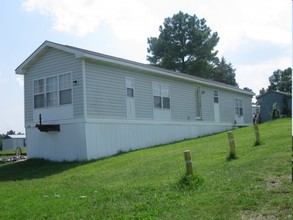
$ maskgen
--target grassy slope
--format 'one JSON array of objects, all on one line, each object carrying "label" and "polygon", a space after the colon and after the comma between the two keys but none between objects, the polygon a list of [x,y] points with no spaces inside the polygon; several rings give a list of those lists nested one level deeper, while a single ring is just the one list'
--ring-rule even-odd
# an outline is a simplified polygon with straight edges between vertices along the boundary
[{"label": "grassy slope", "polygon": [[[254,147],[254,135],[252,127],[244,128],[233,131],[235,140],[238,159],[231,161],[225,161],[229,151],[226,133],[181,142],[164,146],[137,151],[101,160],[81,163],[55,163],[39,160],[29,160],[25,162],[10,164],[0,164],[0,219],[146,219],[291,219],[291,119],[283,119],[260,125],[261,146]],[[204,181],[196,187],[184,187],[178,184],[185,171],[183,153],[187,149],[191,150],[194,168]]]}]

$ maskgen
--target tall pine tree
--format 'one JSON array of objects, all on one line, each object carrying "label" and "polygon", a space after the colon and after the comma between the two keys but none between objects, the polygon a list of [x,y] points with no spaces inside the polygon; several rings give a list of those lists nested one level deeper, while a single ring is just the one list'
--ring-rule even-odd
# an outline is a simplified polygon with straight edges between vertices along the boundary
[{"label": "tall pine tree", "polygon": [[192,16],[180,11],[171,18],[169,17],[164,20],[163,26],[158,27],[160,32],[159,37],[152,37],[148,38],[148,46],[147,50],[149,54],[147,58],[151,65],[158,66],[167,69],[202,77],[207,78],[235,86],[237,86],[235,78],[235,69],[233,68],[231,63],[227,63],[223,57],[220,61],[217,57],[217,52],[215,48],[219,40],[217,32],[212,32],[210,28],[206,25],[206,19],[199,19],[194,15]]}]

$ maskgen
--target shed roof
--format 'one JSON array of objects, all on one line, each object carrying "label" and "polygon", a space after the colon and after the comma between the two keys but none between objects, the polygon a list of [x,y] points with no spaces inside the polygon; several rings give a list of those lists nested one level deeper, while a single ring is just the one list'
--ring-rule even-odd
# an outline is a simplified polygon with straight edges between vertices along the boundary
[{"label": "shed roof", "polygon": [[276,94],[282,95],[288,97],[292,97],[292,95],[287,93],[286,93],[279,91],[271,90],[267,92],[262,95],[258,96],[257,98],[258,100],[263,98],[264,97],[269,95],[273,93]]},{"label": "shed roof", "polygon": [[19,134],[15,135],[6,135],[5,134],[4,139],[25,139],[26,137],[26,135],[22,134]]},{"label": "shed roof", "polygon": [[26,69],[30,67],[36,60],[50,48],[55,48],[75,55],[76,58],[83,59],[92,59],[98,61],[105,62],[113,65],[117,65],[125,67],[130,68],[136,69],[170,77],[195,82],[203,85],[216,87],[252,96],[255,94],[247,90],[243,90],[233,86],[218,82],[178,72],[156,67],[151,65],[145,64],[120,58],[99,53],[71,46],[65,45],[60,44],[48,41],[46,41],[41,45],[21,64],[15,70],[16,74],[26,75]]}]

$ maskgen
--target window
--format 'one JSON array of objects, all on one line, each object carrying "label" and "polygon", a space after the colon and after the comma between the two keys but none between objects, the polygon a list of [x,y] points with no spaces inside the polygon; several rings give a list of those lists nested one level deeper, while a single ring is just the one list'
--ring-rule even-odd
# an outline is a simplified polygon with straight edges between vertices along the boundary
[{"label": "window", "polygon": [[126,87],[127,91],[125,92],[128,94],[126,94],[128,98],[134,98],[134,79],[129,77],[126,77]]},{"label": "window", "polygon": [[58,87],[57,80],[57,76],[52,76],[54,77],[50,77],[46,78],[46,106],[48,107],[57,106],[58,104],[58,91],[57,93]]},{"label": "window", "polygon": [[154,104],[154,108],[159,109],[170,109],[170,101],[169,86],[166,84],[157,83],[153,83],[153,88]]},{"label": "window", "polygon": [[72,81],[71,77],[71,73],[68,73],[57,76],[53,76],[41,79],[35,80],[34,83],[34,108],[54,107],[55,106],[67,104],[71,104],[72,102],[72,87],[71,85]]},{"label": "window", "polygon": [[235,98],[235,114],[240,117],[241,116],[243,116],[243,112],[242,101],[241,99]]},{"label": "window", "polygon": [[67,73],[59,76],[59,93],[60,105],[71,104],[72,102],[72,90],[71,85],[72,80],[71,77],[71,73]]},{"label": "window", "polygon": [[45,102],[44,85],[44,79],[38,79],[40,80],[35,80],[34,83],[34,108],[43,108],[45,106]]},{"label": "window", "polygon": [[214,103],[219,103],[219,94],[217,90],[214,90]]}]

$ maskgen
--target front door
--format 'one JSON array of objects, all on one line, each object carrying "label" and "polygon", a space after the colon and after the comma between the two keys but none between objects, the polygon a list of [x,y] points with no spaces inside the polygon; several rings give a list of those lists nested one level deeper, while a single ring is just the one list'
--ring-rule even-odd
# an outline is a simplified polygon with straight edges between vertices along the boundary
[{"label": "front door", "polygon": [[243,113],[243,109],[242,100],[243,99],[235,98],[235,119],[236,125],[240,125],[244,123]]},{"label": "front door", "polygon": [[219,106],[219,103],[214,103],[214,112],[215,122],[220,122]]},{"label": "front door", "polygon": [[220,122],[220,116],[219,101],[219,92],[216,90],[214,90],[214,116],[215,122],[218,122],[216,123]]},{"label": "front door", "polygon": [[134,119],[135,117],[135,106],[134,89],[134,79],[130,77],[126,77],[126,96],[127,114],[127,118],[130,119]]}]

